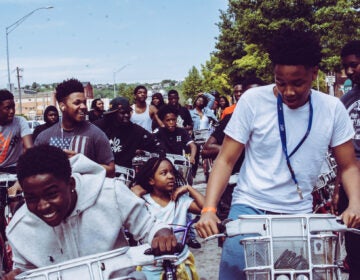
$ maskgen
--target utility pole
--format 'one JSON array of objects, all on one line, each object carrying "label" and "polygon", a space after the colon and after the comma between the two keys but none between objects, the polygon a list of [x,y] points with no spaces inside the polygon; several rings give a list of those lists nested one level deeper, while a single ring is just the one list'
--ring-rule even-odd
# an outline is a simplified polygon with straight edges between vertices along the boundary
[{"label": "utility pole", "polygon": [[127,64],[123,66],[117,70],[113,72],[113,98],[117,97],[116,96],[116,84],[115,77],[116,79],[116,74],[121,71],[125,68],[131,64]]},{"label": "utility pole", "polygon": [[22,98],[21,93],[20,78],[22,78],[22,76],[20,76],[20,72],[24,70],[18,67],[16,67],[17,79],[18,83],[18,87],[19,103],[19,114],[22,115]]},{"label": "utility pole", "polygon": [[12,24],[6,27],[6,46],[7,62],[8,80],[8,87],[11,92],[11,85],[10,70],[9,53],[9,42],[8,38],[9,34],[13,31],[20,25],[29,17],[37,11],[39,10],[46,9],[51,9],[54,7],[52,6],[45,6],[47,7],[42,7],[35,9],[18,20]]},{"label": "utility pole", "polygon": [[328,74],[325,78],[327,84],[329,88],[329,95],[335,96],[334,87],[335,81],[336,83],[336,78],[335,73],[332,72]]}]

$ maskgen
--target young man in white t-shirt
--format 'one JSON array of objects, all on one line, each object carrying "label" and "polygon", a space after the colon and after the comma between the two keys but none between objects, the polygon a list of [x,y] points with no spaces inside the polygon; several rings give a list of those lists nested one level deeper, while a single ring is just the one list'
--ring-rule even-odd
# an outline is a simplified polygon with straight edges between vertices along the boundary
[{"label": "young man in white t-shirt", "polygon": [[[269,51],[274,70],[275,84],[251,89],[243,94],[225,130],[225,137],[222,148],[215,162],[208,183],[205,202],[201,218],[196,227],[201,237],[206,237],[218,232],[216,223],[220,221],[215,214],[218,201],[225,188],[233,167],[241,152],[245,149],[245,159],[233,195],[229,218],[235,219],[242,214],[277,214],[308,213],[312,212],[312,189],[326,155],[329,145],[339,167],[346,192],[351,199],[348,208],[343,212],[342,219],[348,227],[360,226],[360,177],[356,162],[352,140],[354,133],[351,122],[342,103],[336,98],[311,89],[312,82],[317,79],[318,65],[321,59],[321,48],[318,40],[313,33],[301,31],[282,30],[274,39]],[[239,243],[241,236],[226,239],[223,248],[219,279],[245,279],[243,247]],[[288,168],[288,161],[292,168]]]}]

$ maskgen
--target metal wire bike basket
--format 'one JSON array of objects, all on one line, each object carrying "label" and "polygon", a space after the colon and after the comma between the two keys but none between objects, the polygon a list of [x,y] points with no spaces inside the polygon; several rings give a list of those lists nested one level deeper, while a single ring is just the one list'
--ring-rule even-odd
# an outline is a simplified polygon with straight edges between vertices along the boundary
[{"label": "metal wire bike basket", "polygon": [[227,226],[228,236],[232,236],[240,234],[250,234],[253,236],[243,238],[240,243],[244,245],[245,261],[246,266],[245,271],[248,280],[330,280],[341,279],[336,252],[338,236],[333,232],[338,231],[346,231],[346,226],[340,224],[336,221],[336,217],[331,215],[307,214],[302,215],[241,215],[235,224],[228,228]]}]

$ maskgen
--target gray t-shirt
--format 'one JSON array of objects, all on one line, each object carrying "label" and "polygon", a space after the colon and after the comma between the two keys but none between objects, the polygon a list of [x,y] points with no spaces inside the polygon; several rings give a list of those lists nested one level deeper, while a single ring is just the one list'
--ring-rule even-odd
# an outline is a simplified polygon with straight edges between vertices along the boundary
[{"label": "gray t-shirt", "polygon": [[22,138],[27,135],[31,135],[31,131],[27,122],[23,117],[19,116],[15,116],[12,122],[3,126],[0,125],[0,167],[2,168],[15,166],[20,156],[23,152],[23,145]]},{"label": "gray t-shirt", "polygon": [[62,130],[61,121],[60,122],[50,127],[39,134],[35,141],[35,145],[47,144],[61,148],[75,151],[83,154],[99,164],[108,164],[112,161],[114,161],[114,157],[107,137],[104,132],[90,122],[86,121],[79,124],[76,128],[71,131]]}]

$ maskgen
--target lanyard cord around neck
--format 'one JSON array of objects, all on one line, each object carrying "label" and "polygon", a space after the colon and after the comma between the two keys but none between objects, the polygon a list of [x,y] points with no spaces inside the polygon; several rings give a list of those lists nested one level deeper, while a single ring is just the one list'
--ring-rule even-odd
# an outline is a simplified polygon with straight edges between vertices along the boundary
[{"label": "lanyard cord around neck", "polygon": [[277,104],[278,120],[280,136],[282,145],[282,149],[286,158],[288,168],[291,174],[292,179],[297,187],[297,191],[301,199],[303,199],[302,193],[295,175],[295,173],[291,165],[290,161],[290,157],[295,154],[295,153],[305,141],[309,134],[312,126],[313,113],[313,109],[311,101],[311,93],[309,96],[309,117],[307,130],[304,136],[303,137],[294,149],[289,155],[287,149],[286,132],[285,123],[282,98],[280,93],[278,93],[277,100]]}]

